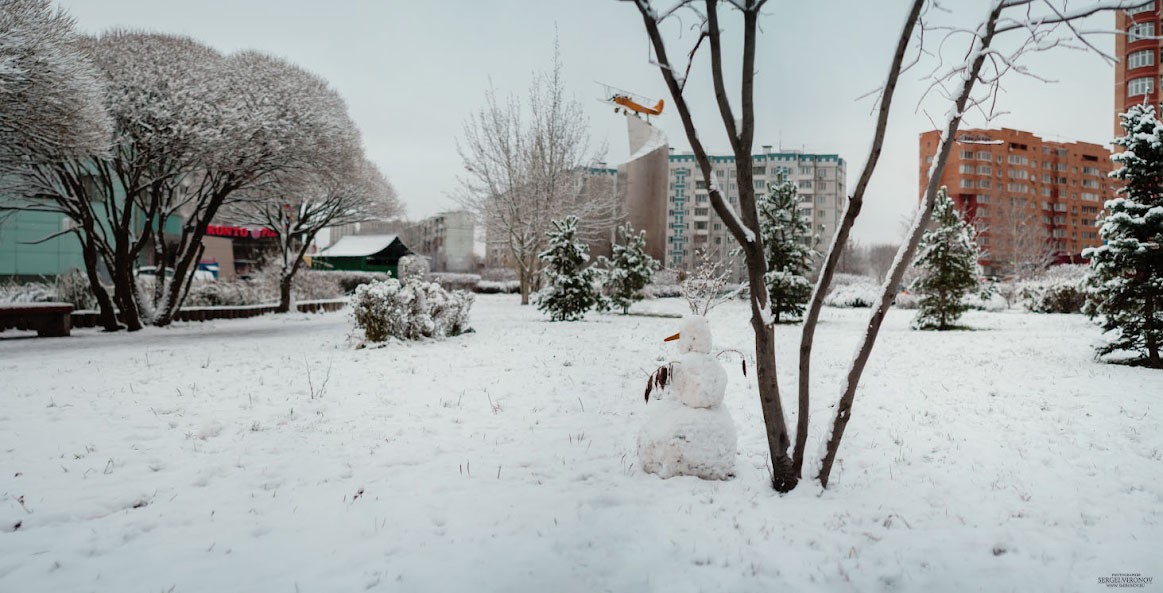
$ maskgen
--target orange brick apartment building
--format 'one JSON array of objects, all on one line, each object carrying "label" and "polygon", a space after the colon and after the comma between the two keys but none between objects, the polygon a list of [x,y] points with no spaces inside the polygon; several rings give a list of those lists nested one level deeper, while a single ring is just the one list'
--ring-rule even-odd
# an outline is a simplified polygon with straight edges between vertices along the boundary
[{"label": "orange brick apartment building", "polygon": [[[1028,132],[1003,128],[999,130],[970,129],[959,132],[941,181],[965,217],[979,229],[979,243],[986,255],[980,262],[988,276],[1010,273],[1001,262],[990,261],[990,246],[1003,240],[1001,231],[991,231],[991,227],[1004,228],[1002,217],[1019,216],[1042,224],[1046,249],[1057,263],[1080,262],[1082,248],[1101,245],[1095,221],[1106,200],[1113,198],[1114,187],[1106,175],[1113,169],[1108,150],[1100,145],[1081,142],[1066,143],[1046,141]],[[939,132],[934,130],[919,135],[921,188],[926,186],[930,166],[937,150]]]},{"label": "orange brick apartment building", "polygon": [[1160,21],[1157,2],[1152,1],[1141,7],[1124,11],[1116,11],[1116,31],[1125,31],[1126,35],[1115,35],[1115,54],[1121,60],[1115,66],[1114,103],[1114,137],[1125,135],[1119,124],[1118,114],[1125,112],[1132,105],[1144,103],[1159,105],[1161,76],[1163,72],[1163,60],[1160,51],[1163,46],[1163,39],[1156,38],[1163,30],[1163,25]]}]

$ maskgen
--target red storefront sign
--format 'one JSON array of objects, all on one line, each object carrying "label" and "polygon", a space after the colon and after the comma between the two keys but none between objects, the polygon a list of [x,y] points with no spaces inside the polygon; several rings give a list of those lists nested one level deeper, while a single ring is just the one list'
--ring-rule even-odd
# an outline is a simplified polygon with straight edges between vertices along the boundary
[{"label": "red storefront sign", "polygon": [[242,227],[215,225],[208,225],[206,234],[212,236],[235,238],[257,239],[264,238],[273,238],[278,237],[276,233],[269,229],[251,229]]}]

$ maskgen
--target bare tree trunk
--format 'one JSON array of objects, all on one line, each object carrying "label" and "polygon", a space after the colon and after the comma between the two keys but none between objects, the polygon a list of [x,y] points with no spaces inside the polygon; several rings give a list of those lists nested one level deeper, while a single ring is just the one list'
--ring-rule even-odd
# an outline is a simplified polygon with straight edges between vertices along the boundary
[{"label": "bare tree trunk", "polygon": [[850,418],[855,392],[884,318],[891,304],[892,299],[908,265],[914,255],[934,206],[940,180],[974,84],[978,78],[986,58],[986,52],[994,37],[998,19],[1005,6],[1004,2],[996,2],[984,26],[985,30],[977,41],[980,47],[976,47],[971,66],[961,77],[962,87],[958,94],[939,145],[937,158],[931,169],[924,199],[915,219],[909,235],[899,251],[883,287],[879,305],[871,316],[856,357],[849,370],[840,401],[837,407],[831,434],[826,444],[826,451],[818,478],[822,486],[826,488],[829,478],[845,428]]},{"label": "bare tree trunk", "polygon": [[864,194],[876,167],[883,147],[891,105],[908,46],[925,0],[914,0],[898,42],[882,94],[873,141],[867,161],[845,210],[842,222],[837,230],[816,283],[802,330],[799,357],[798,407],[796,439],[793,458],[794,471],[797,476],[801,476],[810,417],[810,384],[811,354],[815,332],[825,296],[848,243],[850,232],[862,208]]}]

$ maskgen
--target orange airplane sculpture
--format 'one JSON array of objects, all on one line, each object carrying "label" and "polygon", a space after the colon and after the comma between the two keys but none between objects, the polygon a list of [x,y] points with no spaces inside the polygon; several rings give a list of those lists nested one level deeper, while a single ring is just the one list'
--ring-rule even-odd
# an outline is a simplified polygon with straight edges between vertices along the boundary
[{"label": "orange airplane sculpture", "polygon": [[652,107],[647,106],[650,101],[644,97],[600,83],[605,87],[607,96],[611,97],[605,101],[616,105],[615,112],[625,111],[628,114],[632,112],[639,115],[652,116],[656,116],[661,115],[665,102],[661,99]]}]

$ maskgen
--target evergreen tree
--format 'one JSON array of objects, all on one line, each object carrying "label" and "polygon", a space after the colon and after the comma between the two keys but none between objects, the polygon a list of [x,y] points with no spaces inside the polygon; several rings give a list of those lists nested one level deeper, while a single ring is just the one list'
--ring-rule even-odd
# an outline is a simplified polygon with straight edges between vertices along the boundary
[{"label": "evergreen tree", "polygon": [[579,239],[577,229],[578,217],[569,216],[562,220],[553,220],[552,224],[555,230],[548,232],[549,247],[537,256],[545,265],[546,286],[536,295],[536,304],[539,310],[547,312],[554,321],[569,321],[582,319],[588,310],[604,307],[604,299],[595,287],[601,273],[597,269],[584,267],[589,260],[588,247]]},{"label": "evergreen tree", "polygon": [[613,306],[620,308],[625,315],[631,304],[643,298],[641,291],[651,282],[654,272],[661,268],[660,263],[645,252],[646,233],[642,231],[635,235],[631,226],[627,223],[618,228],[618,233],[625,244],[615,244],[612,248],[612,259],[600,258],[601,265],[606,268],[604,286]]},{"label": "evergreen tree", "polygon": [[964,296],[978,287],[980,272],[977,261],[979,256],[975,230],[970,224],[962,220],[956,210],[953,201],[948,197],[946,188],[942,187],[938,194],[933,215],[937,226],[923,235],[916,265],[922,272],[909,289],[921,294],[918,314],[913,323],[915,329],[953,330],[956,320],[969,308],[964,302]]},{"label": "evergreen tree", "polygon": [[1163,125],[1156,118],[1154,105],[1132,106],[1120,119],[1126,135],[1113,142],[1126,150],[1111,157],[1114,162],[1122,166],[1110,175],[1124,184],[1117,191],[1118,197],[1105,203],[1109,212],[1103,220],[1100,233],[1105,245],[1084,250],[1082,256],[1089,258],[1094,273],[1089,283],[1087,304],[1084,310],[1091,318],[1100,318],[1104,331],[1118,330],[1114,340],[1098,349],[1100,355],[1120,350],[1136,351],[1144,355],[1146,366],[1163,369],[1160,350],[1163,345]]},{"label": "evergreen tree", "polygon": [[789,180],[772,186],[768,194],[757,198],[760,229],[764,244],[768,272],[764,276],[769,295],[771,310],[777,323],[783,319],[799,319],[811,295],[812,287],[807,278],[812,269],[812,259],[816,253],[812,247],[819,238],[811,233],[810,221],[806,220],[798,208],[797,187]]}]

